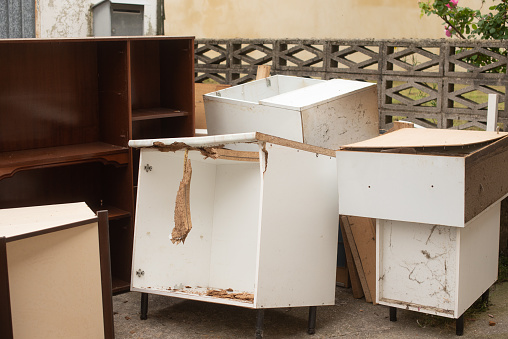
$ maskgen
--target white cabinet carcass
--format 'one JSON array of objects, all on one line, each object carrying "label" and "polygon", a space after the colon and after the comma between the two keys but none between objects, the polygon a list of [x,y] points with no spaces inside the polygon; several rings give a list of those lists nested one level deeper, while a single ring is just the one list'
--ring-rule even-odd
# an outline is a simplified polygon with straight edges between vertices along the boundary
[{"label": "white cabinet carcass", "polygon": [[205,94],[204,101],[208,135],[217,135],[257,131],[299,142],[335,150],[342,145],[368,139],[379,135],[379,119],[376,84],[372,83],[341,79],[323,80],[278,75],[217,91]]},{"label": "white cabinet carcass", "polygon": [[[306,306],[333,305],[335,301],[335,274],[338,226],[336,171],[335,152],[330,150],[253,132],[240,134],[173,139],[135,140],[129,142],[130,147],[141,148],[134,242],[131,290],[142,292],[257,309]],[[237,151],[228,149],[234,144],[255,146],[257,151]]]},{"label": "white cabinet carcass", "polygon": [[508,133],[473,131],[417,129],[404,129],[343,147],[336,154],[338,168],[339,210],[341,214],[377,218],[377,246],[377,291],[376,299],[380,304],[458,319],[457,332],[461,332],[463,327],[461,316],[474,301],[487,291],[497,278],[500,217],[500,202],[508,193],[508,179],[503,170],[508,164]]}]

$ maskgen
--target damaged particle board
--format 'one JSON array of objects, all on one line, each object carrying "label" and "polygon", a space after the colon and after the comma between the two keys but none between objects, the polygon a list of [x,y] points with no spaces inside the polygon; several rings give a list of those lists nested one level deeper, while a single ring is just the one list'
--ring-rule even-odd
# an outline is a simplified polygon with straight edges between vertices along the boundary
[{"label": "damaged particle board", "polygon": [[[336,212],[337,182],[334,151],[254,132],[244,134],[168,139],[132,140],[128,145],[140,148],[140,165],[135,225],[132,280],[131,290],[252,308],[292,307],[314,305],[333,305],[335,301],[335,273],[337,253],[338,217]],[[185,243],[174,244],[170,241],[172,228],[189,214],[192,220],[192,230],[185,236]],[[192,164],[192,180],[182,180],[182,164],[186,162],[185,155]],[[181,217],[174,216],[177,193],[180,189],[183,208]],[[182,286],[201,286],[204,291],[216,291],[197,294]],[[232,147],[250,145],[255,151],[241,151]],[[300,251],[304,246],[312,251]],[[284,250],[285,256],[276,255]],[[218,294],[213,297],[205,293]]]},{"label": "damaged particle board", "polygon": [[[337,153],[339,185],[342,189],[352,193],[339,196],[339,206],[341,214],[462,227],[492,204],[508,196],[508,176],[504,175],[502,170],[508,163],[508,133],[472,131],[416,129],[401,129],[375,138],[354,144],[343,146]],[[411,179],[401,179],[401,173],[411,173]],[[339,166],[346,162],[349,166]],[[398,207],[394,212],[393,205]]]},{"label": "damaged particle board", "polygon": [[185,153],[183,169],[183,177],[180,183],[175,202],[174,219],[174,227],[171,234],[171,240],[173,244],[185,243],[185,240],[192,228],[190,205],[190,187],[192,172],[191,162],[188,158],[188,150],[185,150]]}]

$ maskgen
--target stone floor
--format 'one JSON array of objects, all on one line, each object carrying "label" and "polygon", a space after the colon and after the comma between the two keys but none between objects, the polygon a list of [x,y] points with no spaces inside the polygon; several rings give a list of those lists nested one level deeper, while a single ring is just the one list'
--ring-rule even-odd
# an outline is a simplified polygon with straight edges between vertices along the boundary
[{"label": "stone floor", "polygon": [[[364,299],[354,299],[350,289],[337,287],[335,306],[318,306],[316,333],[310,337],[307,333],[308,308],[291,308],[265,310],[264,338],[339,338],[456,338],[454,320],[403,310],[397,310],[398,322],[390,322],[388,307],[366,303]],[[238,307],[153,295],[149,295],[148,320],[140,320],[140,293],[130,292],[113,297],[114,308],[115,334],[118,339],[133,338],[255,338],[256,311]],[[491,289],[489,308],[485,311],[476,313],[468,311],[465,315],[465,326],[463,338],[508,338],[508,282],[494,285]]]}]

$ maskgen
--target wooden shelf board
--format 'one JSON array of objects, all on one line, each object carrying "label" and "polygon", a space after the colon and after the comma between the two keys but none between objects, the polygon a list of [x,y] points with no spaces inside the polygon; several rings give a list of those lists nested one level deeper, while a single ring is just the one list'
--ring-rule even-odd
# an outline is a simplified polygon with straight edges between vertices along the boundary
[{"label": "wooden shelf board", "polygon": [[187,116],[189,112],[167,108],[159,107],[154,108],[134,109],[132,111],[132,121],[148,120],[152,119],[156,119],[176,117]]},{"label": "wooden shelf board", "polygon": [[88,143],[55,147],[42,148],[9,152],[0,152],[0,179],[7,177],[20,170],[24,170],[34,168],[38,168],[54,166],[97,160],[101,160],[121,164],[128,164],[128,148],[109,144],[101,142]]},{"label": "wooden shelf board", "polygon": [[109,220],[114,220],[124,218],[131,217],[131,213],[114,206],[110,205],[106,205],[102,206],[98,206],[100,207],[95,206],[91,206],[91,209],[95,212],[103,210],[107,210],[108,212],[108,216]]},{"label": "wooden shelf board", "polygon": [[130,282],[123,280],[113,276],[112,279],[112,290],[113,294],[117,294],[125,292],[128,292],[130,288]]}]

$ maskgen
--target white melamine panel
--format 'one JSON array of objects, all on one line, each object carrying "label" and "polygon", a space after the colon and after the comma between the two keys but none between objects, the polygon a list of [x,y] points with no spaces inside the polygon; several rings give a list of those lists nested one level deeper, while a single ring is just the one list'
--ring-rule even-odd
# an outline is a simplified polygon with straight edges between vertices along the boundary
[{"label": "white melamine panel", "polygon": [[[43,339],[66,338],[104,338],[101,274],[97,222],[44,234],[7,243],[7,259],[13,332],[14,338],[39,338]],[[40,207],[41,219],[52,219],[43,212],[53,207]],[[69,206],[60,206],[64,209]]]},{"label": "white melamine panel", "polygon": [[324,80],[312,79],[289,76],[277,75],[266,78],[257,80],[227,88],[219,91],[206,94],[207,99],[216,100],[230,99],[236,102],[242,102],[257,103],[264,99],[280,95],[284,93],[300,89],[305,87],[324,82]]},{"label": "white melamine panel", "polygon": [[368,152],[338,151],[337,156],[339,199],[339,210],[340,214],[374,218],[464,227],[464,191],[465,159],[457,157],[433,156]]},{"label": "white melamine panel", "polygon": [[[222,102],[207,100],[205,98],[205,104],[208,135],[218,135],[236,133],[242,133],[255,131],[299,142],[303,142],[301,115],[298,111],[283,110],[256,104],[240,105],[226,101]],[[246,148],[242,145],[243,149],[252,151],[257,150],[257,145]]]},{"label": "white melamine panel", "polygon": [[260,163],[250,163],[229,161],[229,164],[218,165],[216,171],[212,242],[212,247],[210,265],[210,278],[209,287],[226,289],[231,288],[236,291],[254,292],[255,283],[257,243],[259,223],[260,193]]},{"label": "white melamine panel", "polygon": [[500,215],[500,207],[501,203],[497,202],[484,211],[476,218],[467,224],[465,228],[460,229],[458,242],[459,248],[460,263],[458,268],[459,272],[458,288],[459,292],[458,297],[458,303],[456,317],[458,317],[470,307],[497,279],[498,272]]},{"label": "white melamine panel", "polygon": [[435,314],[453,318],[456,298],[457,264],[457,234],[461,229],[453,227],[379,219],[377,223],[377,234],[378,242],[377,249],[378,257],[378,302],[382,304],[415,310],[426,313]]},{"label": "white melamine panel", "polygon": [[[189,156],[193,169],[190,187],[190,195],[191,217],[193,227],[184,243],[174,244],[170,240],[172,230],[174,226],[174,212],[176,195],[183,175],[183,162],[184,152],[163,152],[153,149],[143,149],[141,153],[135,228],[135,237],[132,272],[132,287],[137,288],[178,289],[188,286],[208,286],[209,280],[214,207],[216,167],[211,159],[203,160],[203,156],[198,151],[190,151]],[[147,172],[143,169],[146,164],[152,165],[152,170]],[[144,276],[138,277],[135,272],[140,269],[144,272]]]},{"label": "white melamine panel", "polygon": [[320,105],[311,107],[302,111],[303,131],[305,143],[335,150],[345,144],[351,143],[373,138],[379,135],[379,119],[377,101],[377,90],[375,86],[371,86],[366,88]]},{"label": "white melamine panel", "polygon": [[[303,110],[335,100],[341,101],[344,97],[363,90],[366,88],[370,87],[376,90],[376,84],[357,81],[338,79],[335,80],[323,81],[313,86],[304,87],[282,94],[264,99],[260,101],[261,104],[276,107],[294,110]],[[377,101],[377,96],[374,97]]]},{"label": "white melamine panel", "polygon": [[0,236],[5,236],[7,239],[16,236],[24,235],[33,232],[43,231],[49,229],[59,226],[66,225],[73,223],[96,218],[96,216],[90,208],[83,201],[78,203],[58,204],[53,205],[35,206],[19,208],[0,209]]},{"label": "white melamine panel", "polygon": [[336,178],[336,170],[333,158],[271,144],[267,144],[268,158],[267,169],[263,176],[261,231],[259,238],[259,255],[256,306],[265,308],[276,307],[320,305],[333,305],[335,301],[335,277],[338,225]]}]

